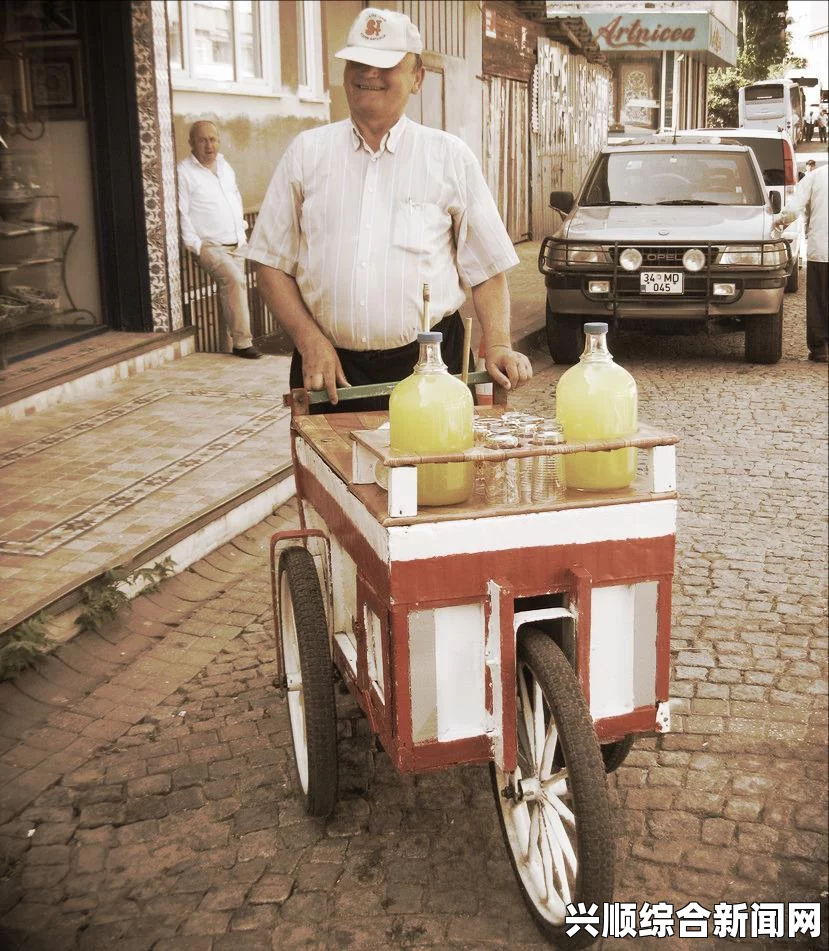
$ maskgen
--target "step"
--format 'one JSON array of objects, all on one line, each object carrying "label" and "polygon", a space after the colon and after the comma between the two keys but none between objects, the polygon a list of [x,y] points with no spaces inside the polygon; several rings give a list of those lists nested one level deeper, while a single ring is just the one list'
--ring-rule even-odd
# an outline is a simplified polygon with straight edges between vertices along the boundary
[{"label": "step", "polygon": [[[272,477],[185,524],[140,552],[111,560],[101,571],[77,577],[75,586],[63,593],[55,592],[53,601],[23,612],[28,618],[43,611],[51,650],[70,641],[81,632],[76,620],[84,608],[81,602],[84,586],[111,569],[122,568],[137,580],[130,583],[122,583],[118,586],[130,601],[154,585],[154,578],[148,573],[170,558],[172,570],[166,577],[172,577],[183,572],[233,539],[252,529],[272,516],[296,494],[291,467],[289,463]],[[8,627],[27,619],[21,617]]]},{"label": "step", "polygon": [[0,373],[0,424],[25,418],[61,403],[83,399],[103,387],[195,352],[195,330],[189,328],[173,333],[128,333],[109,331],[11,364]]}]

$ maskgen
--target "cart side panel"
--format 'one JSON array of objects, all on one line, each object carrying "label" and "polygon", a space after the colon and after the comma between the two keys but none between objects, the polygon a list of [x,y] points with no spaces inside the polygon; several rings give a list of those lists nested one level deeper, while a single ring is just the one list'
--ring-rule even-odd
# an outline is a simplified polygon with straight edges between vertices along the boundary
[{"label": "cart side panel", "polygon": [[394,604],[391,611],[391,654],[393,670],[395,733],[398,743],[398,768],[405,771],[437,768],[457,763],[486,762],[492,758],[492,697],[487,688],[486,621],[489,611],[482,600],[415,604]]},{"label": "cart side panel", "polygon": [[[659,582],[650,580],[632,584],[594,587],[591,592],[591,621],[589,629],[589,660],[590,710],[594,718],[613,716],[647,705],[654,706],[656,701],[657,598]],[[580,623],[578,635],[582,640],[585,634]]]},{"label": "cart side panel", "polygon": [[370,515],[362,504],[349,492],[348,487],[303,440],[298,438],[296,442],[296,464],[300,471],[305,501],[312,505],[325,525],[330,536],[336,539],[380,597],[389,598],[389,568],[388,531]]},{"label": "cart side panel", "polygon": [[[332,535],[330,539],[331,562],[332,616],[332,631],[337,632],[346,632],[356,649],[354,633],[358,613],[357,608],[356,580],[357,572],[355,562],[340,543],[338,538]],[[305,502],[305,511],[306,521],[309,527],[329,532],[330,527],[312,504]]]}]

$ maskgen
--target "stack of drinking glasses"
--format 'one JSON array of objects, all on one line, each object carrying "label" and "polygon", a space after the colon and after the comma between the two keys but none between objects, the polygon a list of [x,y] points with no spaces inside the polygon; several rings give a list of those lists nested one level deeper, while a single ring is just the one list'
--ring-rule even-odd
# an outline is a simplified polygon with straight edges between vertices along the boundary
[{"label": "stack of drinking glasses", "polygon": [[[559,454],[509,458],[493,462],[476,461],[474,495],[490,504],[520,504],[562,500],[565,490],[563,456]],[[493,450],[503,450],[529,446],[550,446],[565,442],[561,426],[556,421],[517,411],[507,411],[499,417],[475,416],[473,424],[475,447]]]}]

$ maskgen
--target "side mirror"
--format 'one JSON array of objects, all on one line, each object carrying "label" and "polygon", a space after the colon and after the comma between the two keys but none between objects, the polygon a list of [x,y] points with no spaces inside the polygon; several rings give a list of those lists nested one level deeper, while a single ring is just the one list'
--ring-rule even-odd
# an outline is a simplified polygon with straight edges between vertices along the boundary
[{"label": "side mirror", "polygon": [[569,214],[575,203],[573,193],[564,191],[554,191],[550,193],[550,207],[560,211],[564,214]]},{"label": "side mirror", "polygon": [[782,206],[782,201],[780,193],[776,191],[772,191],[769,196],[771,208],[773,213],[776,214],[780,213]]}]

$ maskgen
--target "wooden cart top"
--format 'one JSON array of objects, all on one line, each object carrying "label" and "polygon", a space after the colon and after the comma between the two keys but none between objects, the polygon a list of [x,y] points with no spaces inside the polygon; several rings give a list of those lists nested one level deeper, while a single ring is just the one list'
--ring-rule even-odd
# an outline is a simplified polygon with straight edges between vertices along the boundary
[{"label": "wooden cart top", "polygon": [[[627,439],[597,443],[564,444],[540,448],[529,447],[501,452],[473,449],[465,453],[426,458],[396,455],[388,447],[388,431],[375,432],[388,418],[388,412],[364,412],[293,417],[292,425],[294,429],[364,505],[381,525],[390,526],[536,512],[541,511],[591,507],[676,498],[676,492],[650,492],[645,478],[640,472],[632,485],[626,489],[598,492],[570,490],[563,501],[495,506],[479,499],[471,499],[455,505],[423,507],[416,516],[388,517],[386,491],[375,484],[354,484],[352,480],[352,443],[356,440],[389,467],[409,466],[426,462],[471,460],[483,455],[491,459],[535,455],[567,454],[592,448],[608,450],[630,447],[645,449],[676,444],[680,437],[640,424],[638,434]],[[476,416],[500,416],[507,408],[502,406],[476,407]]]}]

